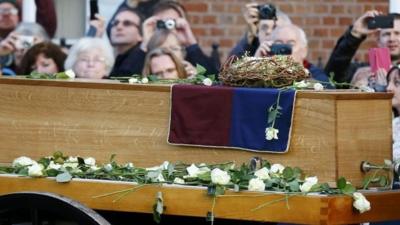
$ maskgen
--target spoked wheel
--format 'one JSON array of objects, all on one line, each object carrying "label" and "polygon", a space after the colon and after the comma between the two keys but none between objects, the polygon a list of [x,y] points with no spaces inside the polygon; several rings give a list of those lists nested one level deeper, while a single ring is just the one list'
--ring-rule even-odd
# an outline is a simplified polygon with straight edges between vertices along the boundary
[{"label": "spoked wheel", "polygon": [[93,210],[73,200],[53,193],[33,192],[22,192],[18,193],[14,193],[0,196],[0,225],[13,225],[17,224],[30,225],[56,225],[60,224],[67,225],[109,225],[111,224]]}]

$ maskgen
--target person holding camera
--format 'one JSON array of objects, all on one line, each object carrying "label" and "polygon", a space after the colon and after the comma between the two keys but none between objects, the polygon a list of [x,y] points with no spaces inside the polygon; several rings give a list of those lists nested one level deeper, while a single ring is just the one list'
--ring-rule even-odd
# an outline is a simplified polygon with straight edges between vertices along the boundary
[{"label": "person holding camera", "polygon": [[[351,61],[362,42],[370,35],[377,34],[377,47],[385,47],[389,49],[391,59],[393,64],[398,64],[400,59],[400,15],[392,15],[393,24],[393,28],[386,28],[372,27],[368,28],[368,22],[372,21],[383,13],[373,10],[372,10],[365,13],[355,21],[353,25],[340,37],[335,46],[325,67],[325,72],[329,74],[333,73],[335,82],[348,82],[352,81],[354,75],[359,68],[367,66],[369,65],[366,63],[352,63]],[[363,74],[367,71],[363,70],[358,72]],[[371,76],[373,75],[370,70],[367,75]]]},{"label": "person holding camera", "polygon": [[246,5],[244,15],[245,20],[247,25],[247,30],[243,37],[231,51],[229,55],[234,55],[239,57],[244,55],[247,53],[250,55],[254,55],[261,42],[267,40],[272,31],[278,26],[291,24],[291,20],[288,16],[271,4],[264,4],[260,5],[256,3],[250,3]]},{"label": "person holding camera", "polygon": [[262,57],[274,55],[291,55],[295,62],[302,64],[310,73],[312,78],[318,81],[322,82],[323,85],[328,88],[334,88],[329,82],[329,78],[323,71],[306,60],[307,55],[308,51],[308,43],[306,35],[304,31],[299,27],[295,25],[291,24],[289,25],[284,25],[280,26],[273,30],[270,36],[270,40],[267,40],[261,43],[254,56],[257,57]]}]

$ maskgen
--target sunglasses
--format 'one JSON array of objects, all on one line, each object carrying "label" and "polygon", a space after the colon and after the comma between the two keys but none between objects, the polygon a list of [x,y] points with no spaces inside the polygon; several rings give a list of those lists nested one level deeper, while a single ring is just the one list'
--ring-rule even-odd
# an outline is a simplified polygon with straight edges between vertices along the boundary
[{"label": "sunglasses", "polygon": [[139,30],[140,26],[134,22],[128,20],[118,21],[120,20],[115,20],[111,22],[111,26],[114,27],[118,26],[121,22],[122,26],[126,27],[133,26],[137,27]]}]

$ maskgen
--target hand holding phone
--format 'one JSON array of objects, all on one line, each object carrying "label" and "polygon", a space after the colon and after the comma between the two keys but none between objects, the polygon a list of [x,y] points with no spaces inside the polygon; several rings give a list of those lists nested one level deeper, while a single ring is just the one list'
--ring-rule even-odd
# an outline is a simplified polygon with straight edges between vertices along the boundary
[{"label": "hand holding phone", "polygon": [[97,18],[96,19],[96,14],[100,13],[99,12],[98,4],[98,0],[90,0],[90,20],[96,20]]},{"label": "hand holding phone", "polygon": [[292,53],[292,46],[288,44],[273,44],[270,46],[270,50],[269,54],[272,55],[291,55]]},{"label": "hand holding phone", "polygon": [[383,28],[383,29],[388,28],[393,28],[394,26],[394,17],[390,15],[386,15],[382,16],[380,15],[378,16],[372,17],[367,20],[367,25],[368,29],[372,29]]}]

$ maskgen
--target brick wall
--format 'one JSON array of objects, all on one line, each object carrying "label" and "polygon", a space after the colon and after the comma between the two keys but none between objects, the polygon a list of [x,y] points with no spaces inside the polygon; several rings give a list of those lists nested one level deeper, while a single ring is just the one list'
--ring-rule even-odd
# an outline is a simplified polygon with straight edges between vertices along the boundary
[{"label": "brick wall", "polygon": [[[325,64],[337,40],[352,22],[367,10],[374,9],[387,13],[389,0],[277,0],[273,1],[267,0],[257,2],[273,3],[280,9],[289,15],[293,23],[303,28],[307,35],[309,43],[309,52],[308,59],[314,63],[318,63],[319,56]],[[246,28],[242,14],[242,10],[245,4],[251,0],[180,0],[184,5],[188,11],[190,21],[193,29],[201,45],[206,53],[210,53],[212,43],[217,42],[220,46],[221,60],[225,60],[227,55],[230,50],[243,34]],[[357,54],[356,58],[360,60],[366,60],[366,53],[368,48],[375,45],[375,37],[370,37],[363,44]]]}]

